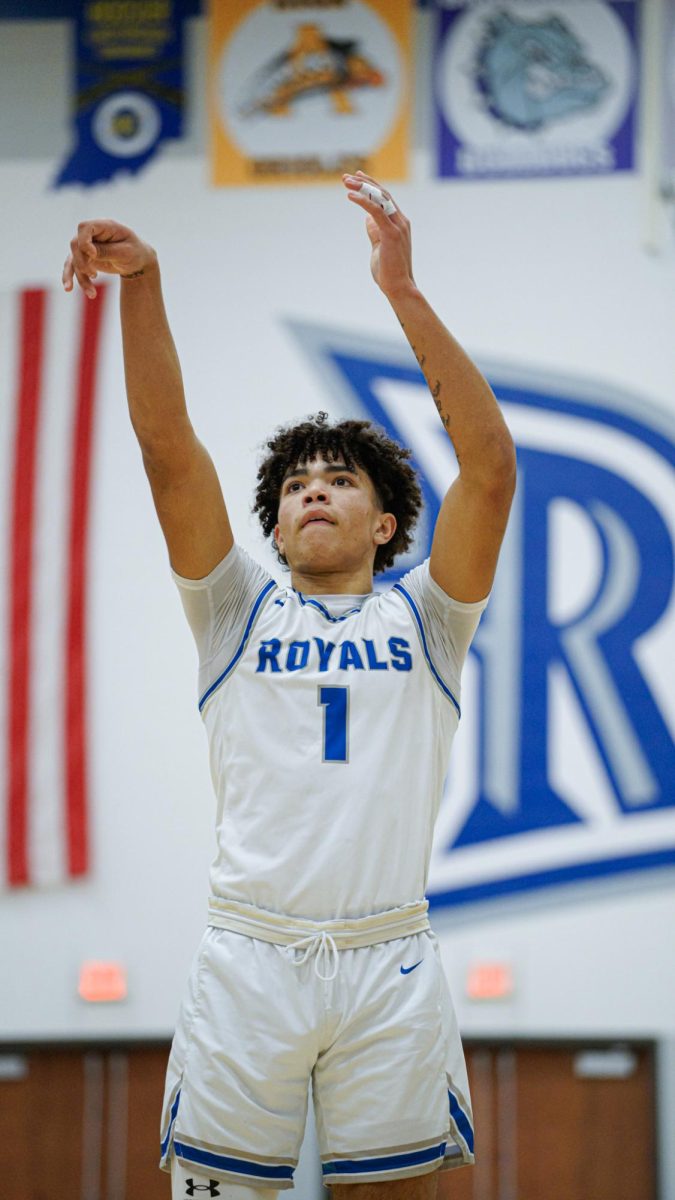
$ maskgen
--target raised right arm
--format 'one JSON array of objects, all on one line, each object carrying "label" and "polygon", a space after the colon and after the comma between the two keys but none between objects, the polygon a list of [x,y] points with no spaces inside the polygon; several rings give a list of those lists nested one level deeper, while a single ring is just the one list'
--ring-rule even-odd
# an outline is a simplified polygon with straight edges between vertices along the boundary
[{"label": "raised right arm", "polygon": [[180,365],[164,308],[159,267],[155,251],[124,226],[108,219],[81,223],[62,272],[65,290],[72,290],[74,279],[90,298],[96,294],[94,280],[98,272],[120,275],[120,304],[126,387],[131,421],[140,446],[159,521],[167,543],[171,565],[178,574],[190,579],[202,579],[223,559],[233,545],[233,537],[218,476],[208,452],[195,435],[187,412]]}]

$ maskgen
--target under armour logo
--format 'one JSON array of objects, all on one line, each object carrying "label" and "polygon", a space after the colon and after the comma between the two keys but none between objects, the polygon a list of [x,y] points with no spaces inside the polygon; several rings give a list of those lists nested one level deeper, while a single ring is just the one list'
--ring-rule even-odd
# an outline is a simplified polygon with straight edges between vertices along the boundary
[{"label": "under armour logo", "polygon": [[206,1191],[210,1196],[215,1197],[220,1196],[217,1180],[209,1180],[209,1184],[203,1184],[195,1183],[193,1178],[186,1179],[186,1194],[190,1197],[194,1196],[196,1192]]}]

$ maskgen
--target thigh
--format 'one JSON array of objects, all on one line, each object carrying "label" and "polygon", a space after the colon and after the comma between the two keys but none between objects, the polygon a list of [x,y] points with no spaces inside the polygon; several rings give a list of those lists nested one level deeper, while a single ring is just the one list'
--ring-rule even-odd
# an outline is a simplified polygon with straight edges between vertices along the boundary
[{"label": "thigh", "polygon": [[362,949],[342,952],[338,979],[343,1005],[343,1020],[337,1038],[319,1058],[314,1073],[314,1094],[324,1179],[327,1185],[381,1185],[400,1180],[422,1189],[420,1196],[434,1195],[435,1183],[412,1183],[415,1179],[436,1172],[450,1152],[472,1161],[465,1144],[460,1151],[453,1137],[447,1069],[449,1057],[449,1027],[441,965],[434,937],[426,933]]},{"label": "thigh", "polygon": [[162,1164],[168,1168],[175,1157],[183,1167],[229,1184],[270,1189],[290,1187],[304,1130],[309,1079],[316,1054],[315,999],[310,988],[303,987],[287,956],[276,946],[224,930],[209,928],[194,966],[175,1040],[176,1052],[171,1056],[162,1131]]},{"label": "thigh", "polygon": [[430,1175],[420,1176],[408,1179],[369,1184],[336,1185],[330,1188],[332,1200],[436,1200],[438,1188],[438,1171]]}]

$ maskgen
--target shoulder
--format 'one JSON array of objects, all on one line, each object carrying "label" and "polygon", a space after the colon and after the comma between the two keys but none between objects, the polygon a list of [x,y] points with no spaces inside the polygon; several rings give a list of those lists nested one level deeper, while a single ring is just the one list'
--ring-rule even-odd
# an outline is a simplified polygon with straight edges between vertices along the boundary
[{"label": "shoulder", "polygon": [[401,594],[408,602],[429,610],[429,615],[445,620],[452,614],[474,618],[478,621],[489,600],[489,595],[478,601],[469,603],[456,600],[445,592],[433,578],[430,571],[430,560],[428,558],[402,576],[398,583],[393,586],[392,592]]},{"label": "shoulder", "polygon": [[489,597],[473,603],[461,602],[449,596],[431,576],[428,558],[406,574],[391,588],[391,594],[400,598],[410,611],[426,653],[441,655],[451,678],[458,681],[464,661]]},{"label": "shoulder", "polygon": [[178,587],[184,611],[197,643],[200,665],[205,665],[215,658],[228,653],[233,643],[238,641],[251,626],[265,603],[278,588],[271,575],[241,547],[235,544],[225,557],[202,579],[185,578],[172,571],[173,577]]},{"label": "shoulder", "polygon": [[263,586],[267,583],[275,584],[271,576],[257,561],[250,556],[244,548],[235,543],[227,554],[212,570],[208,575],[200,579],[192,579],[181,576],[172,570],[172,576],[181,592],[208,592],[226,589],[237,584],[248,583],[255,588],[256,584]]}]

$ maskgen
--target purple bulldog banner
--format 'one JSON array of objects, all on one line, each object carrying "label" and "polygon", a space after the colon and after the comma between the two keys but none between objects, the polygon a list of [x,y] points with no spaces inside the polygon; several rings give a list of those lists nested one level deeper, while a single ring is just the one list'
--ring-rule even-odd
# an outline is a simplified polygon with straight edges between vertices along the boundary
[{"label": "purple bulldog banner", "polygon": [[587,175],[635,168],[636,104],[639,78],[638,5],[632,0],[469,0],[442,4],[437,0],[434,101],[438,176],[470,178]]}]

